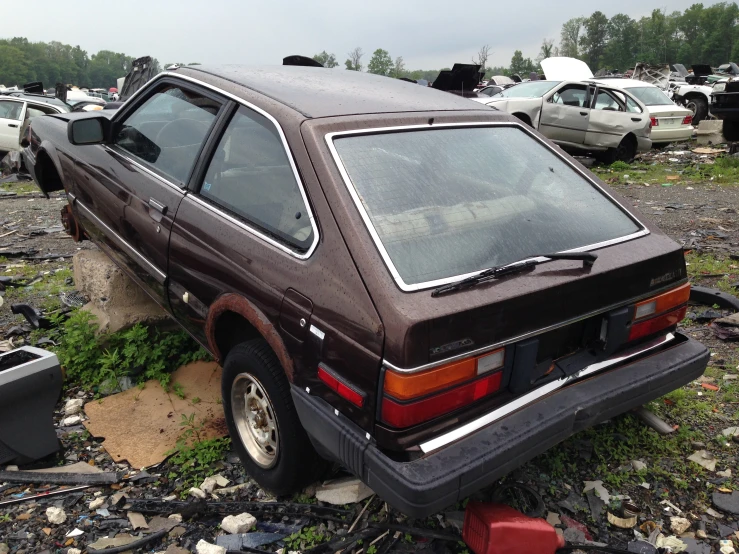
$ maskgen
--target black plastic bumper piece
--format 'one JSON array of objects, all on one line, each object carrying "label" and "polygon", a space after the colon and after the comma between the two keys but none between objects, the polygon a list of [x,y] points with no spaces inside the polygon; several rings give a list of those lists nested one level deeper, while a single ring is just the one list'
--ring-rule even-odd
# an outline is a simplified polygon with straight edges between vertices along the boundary
[{"label": "black plastic bumper piece", "polygon": [[410,462],[396,462],[382,453],[365,432],[323,400],[293,385],[292,394],[301,422],[314,442],[342,463],[392,506],[411,517],[425,517],[451,505],[495,481],[517,467],[579,431],[653,400],[699,377],[707,365],[709,353],[705,346],[678,333],[671,346],[656,353],[566,387],[494,423],[420,459]]}]

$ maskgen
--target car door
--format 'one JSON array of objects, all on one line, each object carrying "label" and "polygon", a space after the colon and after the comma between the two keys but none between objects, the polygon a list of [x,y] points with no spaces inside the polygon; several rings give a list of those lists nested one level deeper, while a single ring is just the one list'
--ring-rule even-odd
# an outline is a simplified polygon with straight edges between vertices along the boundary
[{"label": "car door", "polygon": [[561,86],[544,97],[541,112],[539,129],[545,136],[553,141],[581,145],[585,143],[590,114],[589,101],[589,89],[587,85],[578,83],[569,83]]},{"label": "car door", "polygon": [[625,102],[626,96],[620,91],[598,86],[592,95],[589,124],[586,136],[586,145],[599,147],[614,148],[618,146],[625,135],[642,127],[646,116],[641,113],[635,113],[631,107]]},{"label": "car door", "polygon": [[169,239],[172,223],[180,203],[185,194],[189,176],[224,104],[218,97],[177,79],[159,79],[112,120],[112,136],[108,144],[92,146],[77,146],[77,176],[71,188],[74,198],[73,207],[82,219],[83,225],[98,241],[158,302],[167,308],[166,282]]},{"label": "car door", "polygon": [[6,152],[20,149],[19,148],[21,125],[23,118],[24,108],[25,102],[21,100],[6,98],[0,100],[0,151]]},{"label": "car door", "polygon": [[313,302],[303,294],[303,284],[291,274],[311,254],[317,243],[318,232],[298,173],[291,161],[291,155],[274,122],[261,113],[246,106],[239,106],[231,116],[223,133],[213,145],[211,158],[204,161],[199,175],[192,180],[193,193],[186,196],[177,214],[170,244],[170,302],[175,316],[197,337],[205,343],[204,324],[209,306],[219,295],[236,290],[264,308],[265,313],[270,314],[282,303],[282,326],[294,336],[304,338],[309,328]]}]

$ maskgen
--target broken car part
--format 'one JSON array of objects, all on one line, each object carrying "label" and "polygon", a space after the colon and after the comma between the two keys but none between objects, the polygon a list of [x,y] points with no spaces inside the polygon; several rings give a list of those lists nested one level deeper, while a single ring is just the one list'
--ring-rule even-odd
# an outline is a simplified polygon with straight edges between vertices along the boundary
[{"label": "broken car part", "polygon": [[53,412],[61,392],[63,377],[57,356],[49,351],[29,346],[24,346],[20,348],[0,355],[0,464],[22,464],[37,460],[56,452],[60,448],[54,427]]},{"label": "broken car part", "polygon": [[0,481],[23,484],[46,484],[69,485],[100,485],[118,483],[122,477],[120,473],[105,472],[84,474],[22,471],[0,471]]},{"label": "broken car part", "polygon": [[726,309],[730,310],[739,311],[739,298],[730,294],[724,292],[718,289],[699,286],[691,286],[690,300],[702,304],[710,306],[717,305],[722,309]]},{"label": "broken car part", "polygon": [[0,506],[15,504],[47,497],[62,495],[87,489],[93,485],[83,485],[74,487],[57,489],[50,491],[37,494],[20,497],[2,501],[0,501]]}]

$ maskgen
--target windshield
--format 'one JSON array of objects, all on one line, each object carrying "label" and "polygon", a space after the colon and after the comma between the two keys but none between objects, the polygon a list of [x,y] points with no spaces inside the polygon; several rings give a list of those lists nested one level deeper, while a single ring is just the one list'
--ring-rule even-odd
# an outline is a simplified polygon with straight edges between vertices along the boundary
[{"label": "windshield", "polygon": [[532,82],[522,83],[504,90],[493,96],[496,98],[536,98],[541,97],[557,85],[560,82],[554,81],[536,81]]},{"label": "windshield", "polygon": [[672,105],[673,103],[660,88],[652,87],[639,87],[637,88],[627,88],[628,92],[630,93],[644,104],[647,106],[668,105]]},{"label": "windshield", "polygon": [[396,270],[402,285],[435,284],[441,281],[544,252],[556,252],[590,245],[638,232],[639,226],[601,192],[545,146],[517,127],[491,126],[485,127],[451,128],[336,137],[334,144],[356,194],[355,199],[376,232],[387,262]]}]

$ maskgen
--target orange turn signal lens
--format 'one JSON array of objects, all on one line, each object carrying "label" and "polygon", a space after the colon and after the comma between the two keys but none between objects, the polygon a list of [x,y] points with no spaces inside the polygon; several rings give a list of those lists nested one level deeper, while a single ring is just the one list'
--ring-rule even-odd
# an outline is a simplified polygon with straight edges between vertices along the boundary
[{"label": "orange turn signal lens", "polygon": [[420,397],[468,381],[486,373],[503,367],[505,359],[503,348],[480,356],[468,358],[448,364],[423,372],[408,374],[398,373],[388,369],[385,374],[384,385],[385,393],[399,400],[407,400]]},{"label": "orange turn signal lens", "polygon": [[687,283],[679,287],[657,296],[636,304],[634,317],[634,321],[638,321],[659,314],[663,313],[688,302],[690,294],[690,284]]}]

